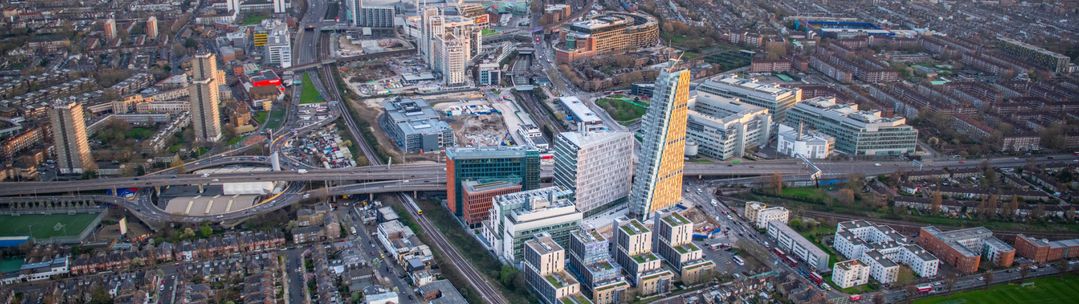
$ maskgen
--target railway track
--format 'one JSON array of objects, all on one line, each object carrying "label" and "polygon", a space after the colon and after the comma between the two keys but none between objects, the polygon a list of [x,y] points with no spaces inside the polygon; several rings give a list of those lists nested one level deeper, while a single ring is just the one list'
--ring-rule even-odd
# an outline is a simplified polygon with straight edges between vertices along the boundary
[{"label": "railway track", "polygon": [[[424,233],[430,237],[436,247],[445,254],[448,259],[447,264],[459,271],[464,279],[475,289],[487,303],[508,304],[509,302],[487,277],[478,271],[473,264],[463,257],[456,247],[448,241],[439,229],[422,216],[411,197],[401,193],[396,193],[397,197],[403,202],[409,214],[417,221]],[[337,85],[334,65],[326,65],[319,69],[319,76],[327,92],[329,100],[334,101],[335,107],[370,165],[381,165],[385,164],[366,140],[351,114],[350,109],[341,96]],[[329,35],[322,35],[319,42],[319,59],[333,57],[329,54],[330,44]]]}]

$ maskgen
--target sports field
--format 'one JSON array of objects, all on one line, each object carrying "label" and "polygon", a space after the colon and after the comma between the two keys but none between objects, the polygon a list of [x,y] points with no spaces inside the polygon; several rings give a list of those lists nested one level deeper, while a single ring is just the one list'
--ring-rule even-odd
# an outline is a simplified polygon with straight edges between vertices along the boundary
[{"label": "sports field", "polygon": [[59,236],[76,236],[89,226],[98,215],[89,213],[70,214],[59,214],[41,215],[37,214],[29,215],[0,215],[0,232],[0,236],[23,236],[29,233],[32,238],[37,239],[46,239]]},{"label": "sports field", "polygon": [[1027,282],[1033,282],[1033,286],[1024,287],[1019,284],[1008,284],[992,286],[988,289],[980,289],[942,296],[930,297],[914,301],[918,304],[943,304],[1024,303],[1052,304],[1057,303],[1076,303],[1079,298],[1079,274],[1070,274],[1062,278],[1054,276],[1029,280]]}]

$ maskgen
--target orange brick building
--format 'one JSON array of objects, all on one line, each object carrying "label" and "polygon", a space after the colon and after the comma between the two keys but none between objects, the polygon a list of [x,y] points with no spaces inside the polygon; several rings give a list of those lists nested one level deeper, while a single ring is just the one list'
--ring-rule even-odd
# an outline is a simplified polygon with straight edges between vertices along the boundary
[{"label": "orange brick building", "polygon": [[562,63],[569,63],[579,59],[600,55],[612,54],[652,47],[659,43],[659,23],[653,16],[637,13],[622,13],[618,12],[599,15],[586,20],[571,23],[563,27],[560,39],[563,43],[555,47],[557,62]]},{"label": "orange brick building", "polygon": [[472,180],[467,180],[462,183],[462,194],[463,216],[464,221],[470,225],[477,225],[488,219],[489,213],[491,207],[495,196],[519,192],[522,190],[520,183],[505,181],[498,181],[482,183]]},{"label": "orange brick building", "polygon": [[941,261],[954,267],[961,273],[972,273],[977,272],[983,255],[996,266],[1003,267],[1010,267],[1014,261],[1016,249],[993,236],[991,231],[983,227],[978,227],[955,230],[945,232],[931,226],[921,228],[917,239],[917,243],[937,256]]},{"label": "orange brick building", "polygon": [[1036,263],[1047,263],[1063,259],[1079,258],[1079,239],[1051,241],[1044,239],[1037,239],[1020,234],[1016,236],[1015,245],[1016,253],[1022,257],[1030,259]]}]

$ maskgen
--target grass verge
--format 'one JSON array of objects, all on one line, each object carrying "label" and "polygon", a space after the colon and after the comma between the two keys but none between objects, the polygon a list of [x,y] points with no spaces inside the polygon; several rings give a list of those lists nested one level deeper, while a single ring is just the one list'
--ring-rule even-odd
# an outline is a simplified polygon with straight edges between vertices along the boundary
[{"label": "grass verge", "polygon": [[629,102],[623,99],[609,98],[603,98],[596,101],[596,104],[602,108],[616,120],[620,123],[625,124],[629,124],[638,120],[647,112],[647,106],[643,106],[635,103]]},{"label": "grass verge", "polygon": [[308,104],[324,102],[325,100],[319,93],[316,88],[309,74],[304,74],[302,81],[302,86],[300,100],[301,104]]}]

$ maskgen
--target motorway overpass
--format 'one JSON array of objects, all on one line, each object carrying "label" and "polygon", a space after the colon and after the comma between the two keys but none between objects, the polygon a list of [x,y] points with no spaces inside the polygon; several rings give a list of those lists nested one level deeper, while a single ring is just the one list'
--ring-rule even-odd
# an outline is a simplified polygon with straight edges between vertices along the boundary
[{"label": "motorway overpass", "polygon": [[[408,164],[406,165],[379,166],[333,169],[309,169],[305,174],[294,171],[279,171],[204,175],[188,174],[162,175],[52,182],[10,182],[0,183],[0,196],[34,195],[88,191],[135,187],[141,188],[180,185],[205,185],[235,182],[270,181],[299,182],[341,181],[348,182],[445,178],[444,164]],[[779,174],[786,176],[801,177],[812,173],[803,163],[793,160],[768,160],[742,163],[738,165],[687,163],[683,173],[689,178],[710,178],[743,177]],[[982,165],[982,160],[952,160],[948,161],[927,161],[920,164],[904,161],[883,162],[859,161],[821,162],[815,163],[822,171],[824,178],[842,177],[854,173],[870,176],[888,174],[897,171],[912,171],[951,168],[974,168]],[[1054,156],[1025,159],[1008,157],[985,160],[993,167],[1019,167],[1027,164],[1044,165],[1049,163],[1072,162],[1079,158],[1071,155],[1058,155]],[[552,170],[550,165],[543,167],[541,177],[552,177]],[[248,160],[231,159],[240,163]],[[258,161],[252,157],[251,162]]]}]

